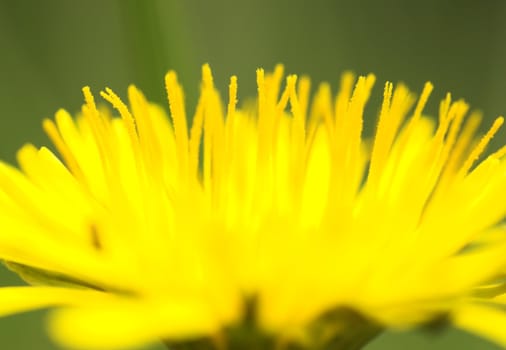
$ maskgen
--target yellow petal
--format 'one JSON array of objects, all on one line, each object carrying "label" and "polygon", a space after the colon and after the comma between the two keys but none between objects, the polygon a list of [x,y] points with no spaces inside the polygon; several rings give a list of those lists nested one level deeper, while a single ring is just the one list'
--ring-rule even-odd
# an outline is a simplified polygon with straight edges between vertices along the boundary
[{"label": "yellow petal", "polygon": [[82,305],[99,301],[103,299],[106,300],[112,298],[106,294],[93,290],[64,288],[54,287],[6,287],[0,288],[0,317],[7,316],[13,314],[51,306],[72,305]]},{"label": "yellow petal", "polygon": [[500,345],[506,347],[506,313],[494,308],[478,305],[473,305],[469,304],[459,308],[453,315],[453,321],[456,326],[473,333],[477,334],[495,342]]},{"label": "yellow petal", "polygon": [[186,338],[209,334],[217,331],[219,324],[206,307],[196,301],[181,301],[145,302],[126,300],[119,301],[85,308],[73,308],[58,310],[51,314],[49,326],[51,335],[61,344],[70,348],[87,350],[94,349],[122,349],[134,346],[145,344],[157,339]]}]

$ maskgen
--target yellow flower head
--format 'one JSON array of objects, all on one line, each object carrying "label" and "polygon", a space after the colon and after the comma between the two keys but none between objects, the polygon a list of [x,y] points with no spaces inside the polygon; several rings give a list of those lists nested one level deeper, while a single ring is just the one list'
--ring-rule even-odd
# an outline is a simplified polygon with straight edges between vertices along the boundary
[{"label": "yellow flower head", "polygon": [[506,236],[500,224],[506,213],[506,166],[505,147],[480,161],[485,148],[504,120],[498,118],[482,138],[475,136],[481,118],[462,101],[452,102],[449,94],[441,103],[437,123],[422,113],[433,86],[427,82],[418,100],[405,86],[386,83],[375,134],[371,141],[362,137],[363,115],[375,78],[344,75],[338,94],[334,98],[328,85],[322,84],[311,99],[309,79],[289,75],[282,90],[283,67],[278,65],[272,74],[257,70],[258,99],[237,109],[237,78],[230,79],[228,105],[223,104],[213,83],[210,67],[204,65],[201,93],[191,127],[187,125],[183,92],[173,71],[166,76],[171,122],[160,107],[149,103],[133,85],[128,89],[128,107],[109,88],[100,94],[117,112],[97,106],[89,88],[84,88],[85,105],[75,119],[62,109],[43,124],[60,156],[45,147],[24,146],[17,154],[21,171],[4,163],[0,164],[0,258],[33,286],[0,288],[0,314],[4,315],[40,307],[58,306],[49,319],[50,332],[63,345],[85,349],[123,348],[161,339],[177,349],[188,344],[225,349],[357,349],[385,328],[407,328],[446,320],[506,345],[506,316],[500,309],[506,301],[502,279],[506,263]]}]

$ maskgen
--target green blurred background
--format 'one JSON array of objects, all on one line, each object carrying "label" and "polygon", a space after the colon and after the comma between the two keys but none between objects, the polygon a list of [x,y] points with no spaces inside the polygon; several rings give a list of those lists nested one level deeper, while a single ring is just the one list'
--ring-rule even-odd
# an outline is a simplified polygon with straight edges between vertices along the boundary
[{"label": "green blurred background", "polygon": [[[141,87],[150,99],[164,104],[163,74],[169,69],[176,69],[187,92],[188,111],[193,114],[202,63],[209,62],[213,69],[217,86],[225,93],[229,74],[239,75],[239,98],[255,94],[255,69],[259,67],[272,68],[276,62],[284,62],[288,72],[311,75],[315,84],[325,79],[336,86],[341,72],[349,69],[361,74],[375,72],[378,80],[373,99],[378,101],[384,80],[405,81],[412,89],[419,90],[427,79],[437,86],[427,112],[436,113],[438,102],[448,90],[456,97],[462,97],[484,112],[488,121],[506,111],[506,0],[428,0],[424,1],[374,0],[340,1],[267,0],[249,1],[228,0],[212,1],[112,0],[108,1],[32,0],[0,0],[0,158],[14,162],[16,150],[26,141],[41,145],[48,142],[40,128],[42,118],[51,116],[60,107],[77,112],[82,102],[81,87],[88,84],[96,92],[108,85],[123,97],[130,82]],[[491,344],[459,331],[449,329],[435,333],[413,332],[382,335],[368,346],[368,350],[393,349],[498,349]],[[56,349],[44,334],[43,311],[0,319],[0,349]],[[21,283],[14,275],[2,270],[0,274],[0,286]],[[372,105],[368,111],[373,126],[377,106]],[[506,132],[498,136],[503,144]]]}]

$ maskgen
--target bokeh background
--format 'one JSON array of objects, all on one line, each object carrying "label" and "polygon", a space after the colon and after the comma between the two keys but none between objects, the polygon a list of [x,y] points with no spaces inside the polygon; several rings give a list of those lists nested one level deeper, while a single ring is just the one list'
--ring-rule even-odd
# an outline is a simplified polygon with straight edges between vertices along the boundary
[{"label": "bokeh background", "polygon": [[[462,97],[485,113],[488,122],[506,110],[506,0],[436,0],[414,1],[388,0],[325,1],[283,0],[276,1],[202,0],[93,0],[81,1],[59,0],[0,0],[0,158],[14,163],[16,150],[27,141],[40,145],[48,142],[40,127],[42,118],[51,116],[60,107],[76,112],[82,103],[81,87],[88,84],[96,92],[108,85],[123,97],[130,82],[140,86],[150,99],[165,104],[163,76],[168,69],[176,69],[187,91],[188,109],[191,115],[198,90],[201,64],[208,61],[213,69],[217,86],[225,92],[230,74],[239,75],[239,98],[244,98],[255,93],[255,69],[259,67],[272,68],[277,62],[283,62],[288,72],[310,75],[315,83],[325,80],[336,85],[343,70],[352,70],[360,74],[374,72],[378,78],[372,105],[367,111],[369,125],[373,126],[377,107],[373,104],[380,99],[383,81],[403,81],[417,91],[427,79],[437,86],[427,112],[436,114],[438,101],[450,90],[455,98]],[[384,334],[368,346],[367,350],[396,349],[499,349],[494,345],[454,329],[445,328],[436,332],[422,331]],[[0,348],[14,350],[38,349],[42,350],[59,349],[48,340],[43,327],[44,311],[0,319]],[[7,271],[0,269],[0,286],[23,283]],[[502,132],[494,142],[504,143],[506,133]],[[156,345],[149,350],[163,349]]]}]

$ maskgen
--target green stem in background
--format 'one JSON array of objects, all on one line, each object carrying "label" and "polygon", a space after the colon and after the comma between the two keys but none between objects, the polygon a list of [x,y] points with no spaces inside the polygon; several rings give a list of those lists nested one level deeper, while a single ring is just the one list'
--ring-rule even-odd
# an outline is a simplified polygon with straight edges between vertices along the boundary
[{"label": "green stem in background", "polygon": [[[190,40],[186,40],[184,15],[182,5],[177,1],[137,0],[122,0],[117,2],[121,12],[125,45],[128,52],[128,58],[131,63],[135,84],[139,86],[150,100],[165,105],[166,101],[163,86],[163,77],[169,69],[175,69],[183,79],[194,73],[186,73],[192,70],[190,50],[188,46]],[[190,102],[193,97],[190,95]]]},{"label": "green stem in background", "polygon": [[285,339],[264,332],[257,327],[254,318],[245,317],[243,323],[225,329],[223,333],[213,338],[202,338],[193,340],[176,342],[167,341],[163,343],[171,350],[360,350],[373,339],[384,329],[379,325],[348,308],[338,308],[324,314],[307,326],[306,334],[299,339]]}]

